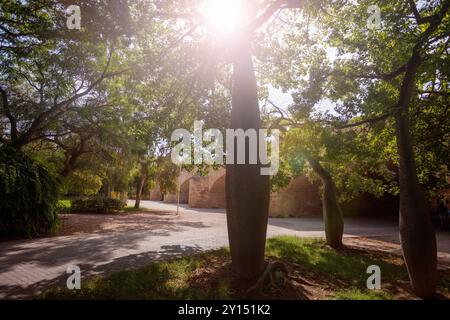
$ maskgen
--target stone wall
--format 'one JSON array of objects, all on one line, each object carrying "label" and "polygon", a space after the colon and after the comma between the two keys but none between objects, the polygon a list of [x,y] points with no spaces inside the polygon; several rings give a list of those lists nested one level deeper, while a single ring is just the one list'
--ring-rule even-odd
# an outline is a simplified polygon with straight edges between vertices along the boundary
[{"label": "stone wall", "polygon": [[[269,213],[270,217],[287,217],[322,216],[322,206],[320,194],[320,183],[311,183],[304,175],[292,180],[288,186],[276,192],[271,194],[270,200]],[[190,208],[226,208],[225,193],[225,168],[210,172],[207,176],[193,175],[184,171],[180,177],[180,203],[187,203]],[[394,217],[398,216],[398,197],[387,196],[379,199],[377,199],[370,195],[365,194],[352,201],[341,205],[345,216],[367,215],[374,216],[390,216]],[[168,194],[164,196],[164,202],[171,203],[177,203],[177,194]],[[151,193],[151,200],[161,200],[159,188],[155,188]]]},{"label": "stone wall", "polygon": [[223,174],[220,178],[216,180],[212,186],[211,186],[209,194],[209,206],[212,208],[224,208],[226,207],[225,186],[225,174]]},{"label": "stone wall", "polygon": [[190,181],[189,190],[189,207],[194,208],[225,208],[225,169],[220,169],[212,172],[205,176],[193,176]]},{"label": "stone wall", "polygon": [[[192,177],[192,173],[183,170],[177,180],[177,184],[180,186],[180,203],[188,203],[189,196],[190,190],[190,181]],[[167,193],[169,194],[165,194],[163,198],[165,203],[177,203],[177,194],[175,193]]]},{"label": "stone wall", "polygon": [[302,176],[291,181],[289,185],[275,193],[271,194],[269,210],[269,215],[273,217],[289,217],[312,216],[320,216],[322,213],[322,207],[319,188],[319,185],[311,183],[306,177]]},{"label": "stone wall", "polygon": [[197,176],[193,176],[190,181],[189,199],[188,203],[190,208],[209,208],[209,186],[207,177]]},{"label": "stone wall", "polygon": [[152,201],[162,201],[163,199],[163,195],[160,189],[159,185],[156,185],[150,192],[149,200],[150,199]]}]

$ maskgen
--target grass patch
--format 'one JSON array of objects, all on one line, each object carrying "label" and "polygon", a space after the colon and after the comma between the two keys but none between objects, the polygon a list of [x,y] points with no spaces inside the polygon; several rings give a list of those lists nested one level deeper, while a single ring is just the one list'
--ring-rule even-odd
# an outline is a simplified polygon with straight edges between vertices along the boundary
[{"label": "grass patch", "polygon": [[67,199],[60,199],[62,200],[58,200],[58,206],[63,207],[61,208],[66,208],[70,209],[71,207],[71,200]]},{"label": "grass patch", "polygon": [[387,292],[381,291],[362,290],[353,288],[354,289],[343,290],[336,292],[336,293],[334,297],[335,300],[389,300],[393,298],[393,296]]},{"label": "grass patch", "polygon": [[125,213],[139,213],[152,212],[149,209],[145,208],[136,208],[133,206],[129,206],[127,205],[123,210],[122,212]]},{"label": "grass patch", "polygon": [[[58,208],[61,213],[71,213],[72,203],[73,202],[69,199],[60,199],[62,200],[58,200],[57,205]],[[142,213],[151,212],[149,209],[143,208],[136,209],[134,206],[126,206],[121,210],[115,213]]]},{"label": "grass patch", "polygon": [[366,272],[368,266],[373,265],[378,265],[382,271],[382,280],[408,280],[407,272],[403,265],[399,263],[398,259],[384,256],[381,254],[370,253],[366,251],[351,249],[352,250],[344,249],[339,251],[329,248],[322,239],[306,239],[288,236],[282,236],[267,240],[266,255],[271,256],[294,263],[304,270],[320,274],[326,279],[333,281],[336,279],[353,285],[359,287],[365,287],[367,278],[369,276]]},{"label": "grass patch", "polygon": [[38,299],[149,299],[224,299],[228,298],[227,290],[206,290],[200,287],[191,287],[189,280],[195,270],[205,266],[211,259],[224,256],[228,254],[226,249],[175,259],[171,261],[153,263],[147,266],[134,270],[126,270],[114,273],[105,278],[99,277],[94,277],[86,281],[82,281],[82,289],[70,291],[64,288],[54,288],[47,291],[38,297]]},{"label": "grass patch", "polygon": [[70,199],[61,199],[57,201],[57,209],[59,213],[66,214],[71,213],[72,203]]},{"label": "grass patch", "polygon": [[[268,299],[335,299],[368,300],[393,299],[397,290],[408,286],[406,270],[400,257],[379,252],[348,248],[338,251],[331,249],[321,240],[283,236],[267,240],[267,259],[274,261],[281,261],[287,266],[289,277],[275,275],[274,282],[265,284],[257,298]],[[233,279],[230,266],[229,252],[226,248],[209,252],[162,262],[156,262],[142,268],[117,272],[103,278],[97,277],[82,281],[82,289],[73,291],[62,288],[53,288],[40,295],[37,299],[240,299],[247,298],[244,289],[249,287]],[[380,266],[382,273],[382,290],[374,291],[366,289],[367,267],[374,264]],[[312,285],[300,285],[295,278],[304,280]]]}]

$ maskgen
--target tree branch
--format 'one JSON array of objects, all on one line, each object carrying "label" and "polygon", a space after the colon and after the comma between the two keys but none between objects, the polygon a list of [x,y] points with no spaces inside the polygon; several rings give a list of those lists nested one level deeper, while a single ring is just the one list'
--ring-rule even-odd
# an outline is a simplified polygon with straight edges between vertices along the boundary
[{"label": "tree branch", "polygon": [[394,112],[390,112],[379,116],[367,119],[353,123],[348,124],[337,127],[336,129],[343,129],[355,127],[360,126],[364,124],[370,123],[374,123],[388,119],[389,117],[393,116]]},{"label": "tree branch", "polygon": [[428,23],[432,22],[433,16],[421,17],[421,16],[414,1],[415,0],[408,0],[409,5],[413,13],[417,23],[420,25]]},{"label": "tree branch", "polygon": [[256,31],[258,29],[272,17],[274,13],[281,9],[282,9],[283,5],[288,1],[284,0],[277,0],[270,5],[269,5],[267,9],[259,16],[252,22],[250,24],[248,28],[250,32]]},{"label": "tree branch", "polygon": [[83,92],[76,93],[70,98],[54,105],[49,109],[39,114],[36,118],[32,123],[28,130],[23,134],[15,141],[13,145],[18,148],[20,148],[28,143],[41,128],[42,124],[50,117],[54,114],[59,112],[73,102],[82,97],[87,95],[97,86],[105,79],[114,77],[129,71],[132,68],[127,68],[123,70],[109,73],[107,73],[113,54],[112,48],[109,54],[107,63],[98,79],[90,84]]}]

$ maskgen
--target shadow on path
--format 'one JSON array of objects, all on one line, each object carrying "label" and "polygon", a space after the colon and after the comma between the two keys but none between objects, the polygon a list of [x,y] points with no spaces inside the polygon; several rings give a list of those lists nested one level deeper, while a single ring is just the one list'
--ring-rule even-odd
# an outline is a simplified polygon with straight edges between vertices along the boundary
[{"label": "shadow on path", "polygon": [[[145,252],[121,257],[114,259],[108,263],[96,266],[95,262],[80,264],[81,274],[82,278],[81,283],[83,287],[83,280],[93,276],[105,276],[113,272],[128,269],[142,267],[152,262],[165,260],[165,261],[179,257],[191,255],[202,252],[202,248],[198,246],[169,245],[160,247],[162,250]],[[67,279],[70,275],[64,272],[59,276],[49,280],[43,280],[35,283],[29,286],[24,287],[19,285],[0,285],[0,292],[4,293],[3,299],[28,299],[34,295],[38,294],[49,287],[58,286],[65,286]]]}]

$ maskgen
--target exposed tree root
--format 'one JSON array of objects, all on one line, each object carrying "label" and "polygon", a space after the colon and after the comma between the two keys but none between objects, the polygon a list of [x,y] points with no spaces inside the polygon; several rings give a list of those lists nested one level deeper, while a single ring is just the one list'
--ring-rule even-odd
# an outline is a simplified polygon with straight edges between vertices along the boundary
[{"label": "exposed tree root", "polygon": [[297,276],[297,277],[287,275],[288,278],[300,284],[306,285],[309,286],[317,286],[317,285],[306,280],[302,278]]},{"label": "exposed tree root", "polygon": [[281,271],[287,275],[289,273],[285,264],[279,261],[269,261],[266,265],[266,267],[264,271],[253,286],[248,289],[246,293],[249,294],[253,293],[257,291],[262,288],[267,278],[269,278],[271,284],[272,282],[273,284],[273,274],[277,271]]},{"label": "exposed tree root", "polygon": [[308,291],[302,286],[316,286],[316,285],[300,277],[293,276],[289,275],[289,270],[286,264],[280,261],[269,261],[266,265],[265,269],[261,276],[257,279],[256,283],[247,290],[245,296],[257,296],[259,291],[261,291],[265,284],[267,279],[269,281],[269,285],[276,287],[277,279],[273,277],[277,272],[281,272],[284,278],[282,287],[278,289],[284,292],[287,290],[290,291],[295,292],[297,299],[301,299],[308,300]]}]

